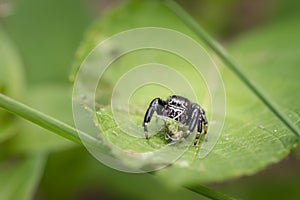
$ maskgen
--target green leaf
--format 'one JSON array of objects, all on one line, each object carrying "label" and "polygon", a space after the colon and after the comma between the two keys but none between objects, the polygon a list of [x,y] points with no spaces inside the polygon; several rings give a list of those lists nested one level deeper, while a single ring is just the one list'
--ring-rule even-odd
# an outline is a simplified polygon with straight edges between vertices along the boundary
[{"label": "green leaf", "polygon": [[11,159],[4,162],[0,163],[0,198],[4,200],[28,200],[32,199],[38,183],[43,173],[44,166],[45,162],[45,155],[31,155],[30,157],[20,158]]},{"label": "green leaf", "polygon": [[[157,172],[158,176],[173,184],[204,183],[225,180],[244,175],[249,175],[259,171],[271,164],[279,161],[289,154],[290,150],[294,147],[297,142],[297,138],[291,132],[260,100],[240,79],[227,68],[219,65],[226,88],[227,104],[226,120],[222,135],[211,153],[203,159],[193,159],[197,153],[195,149],[191,148],[173,165]],[[113,34],[127,29],[145,26],[160,26],[175,29],[195,37],[179,19],[166,7],[158,2],[142,1],[132,1],[127,4],[113,11],[101,19],[92,29],[86,40],[90,48],[96,45],[98,41]],[[163,53],[159,55],[149,51],[140,53],[136,52],[137,56],[131,55],[127,55],[116,62],[112,64],[112,73],[107,72],[106,80],[110,81],[112,85],[116,82],[123,72],[127,70],[126,65],[133,66],[151,60],[151,55],[154,60],[181,70],[184,75],[191,78],[191,83],[196,91],[203,91],[201,84],[197,84],[197,80],[201,82],[200,78],[194,75],[194,71],[190,68],[183,67],[187,63],[181,62],[181,69],[176,63],[174,56],[167,55]],[[113,121],[110,121],[110,112],[106,110],[102,110],[100,115],[98,115],[99,120],[103,125],[102,130],[106,131],[108,140],[125,151],[129,148],[139,152],[147,151],[152,148],[145,146],[145,140],[132,138],[117,128]],[[138,125],[143,119],[143,115],[150,100],[158,96],[154,93],[158,90],[153,88],[148,94],[142,93],[132,100],[129,106],[135,107],[138,112],[131,113],[131,117],[135,118]],[[85,56],[91,49],[84,47],[78,51]],[[266,81],[273,77],[266,73],[264,77]],[[170,91],[165,91],[165,95],[160,97],[165,98],[170,94]],[[203,94],[200,92],[197,95],[201,101]],[[115,153],[115,156],[122,159],[122,155]],[[147,56],[150,55],[149,58],[143,59],[142,54]],[[273,63],[264,63],[269,67]],[[208,108],[207,112],[209,116],[210,111]],[[157,16],[152,14],[157,12]],[[253,46],[256,44],[252,41]],[[242,52],[243,48],[238,51]],[[160,90],[159,94],[163,94]]]}]

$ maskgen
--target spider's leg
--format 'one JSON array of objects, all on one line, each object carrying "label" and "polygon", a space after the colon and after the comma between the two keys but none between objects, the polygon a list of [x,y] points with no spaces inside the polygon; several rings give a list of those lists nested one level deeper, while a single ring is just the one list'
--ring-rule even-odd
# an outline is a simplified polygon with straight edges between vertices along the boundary
[{"label": "spider's leg", "polygon": [[201,113],[198,120],[198,125],[196,137],[194,142],[194,146],[198,146],[199,140],[201,135],[202,129],[202,123],[203,121]]},{"label": "spider's leg", "polygon": [[184,138],[187,138],[190,134],[190,133],[194,131],[195,128],[198,121],[199,116],[200,112],[199,106],[196,104],[191,104],[191,111],[189,124],[188,129],[186,133],[185,135],[184,133]]},{"label": "spider's leg", "polygon": [[200,109],[200,113],[198,127],[198,132],[196,136],[196,138],[194,144],[196,146],[197,146],[199,141],[202,130],[202,123],[204,127],[204,140],[207,141],[207,136],[208,122],[206,117],[205,112],[201,107]]},{"label": "spider's leg", "polygon": [[205,141],[207,141],[207,135],[208,123],[205,113],[203,113],[202,116],[204,128],[204,133]]},{"label": "spider's leg", "polygon": [[149,139],[148,133],[148,129],[147,126],[156,110],[157,114],[162,114],[165,103],[166,105],[165,101],[164,101],[159,98],[156,98],[152,100],[145,114],[144,119],[143,125],[144,129],[144,131],[146,139]]}]

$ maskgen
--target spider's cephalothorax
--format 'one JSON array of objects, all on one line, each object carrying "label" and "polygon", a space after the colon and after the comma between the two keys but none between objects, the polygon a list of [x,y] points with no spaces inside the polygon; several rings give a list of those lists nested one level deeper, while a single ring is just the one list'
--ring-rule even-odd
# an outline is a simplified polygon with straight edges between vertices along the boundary
[{"label": "spider's cephalothorax", "polygon": [[186,98],[180,96],[175,95],[168,97],[166,101],[162,100],[163,99],[157,98],[153,99],[149,106],[149,107],[145,114],[143,126],[144,126],[145,135],[146,139],[149,139],[147,126],[151,119],[155,111],[158,115],[168,117],[188,126],[188,130],[183,136],[185,139],[189,136],[191,132],[193,132],[197,124],[197,134],[194,143],[195,146],[197,146],[199,141],[200,135],[202,131],[202,127],[204,126],[204,136],[207,132],[208,124],[206,117],[205,112],[198,104],[191,102]]}]

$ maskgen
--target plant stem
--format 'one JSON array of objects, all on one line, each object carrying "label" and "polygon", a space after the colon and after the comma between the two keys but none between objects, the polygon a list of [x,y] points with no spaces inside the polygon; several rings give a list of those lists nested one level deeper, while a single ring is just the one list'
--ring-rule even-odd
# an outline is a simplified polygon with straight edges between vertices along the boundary
[{"label": "plant stem", "polygon": [[83,144],[82,143],[79,137],[76,129],[62,122],[40,112],[23,104],[8,97],[2,94],[0,94],[0,108],[2,108],[21,117],[38,125],[63,137],[79,144]]},{"label": "plant stem", "polygon": [[178,16],[190,29],[194,31],[199,38],[218,55],[225,64],[241,79],[243,83],[247,85],[266,106],[286,125],[299,139],[300,137],[300,129],[282,112],[280,108],[267,97],[264,92],[258,89],[239,68],[238,66],[233,60],[215,40],[195,21],[188,13],[175,2],[173,0],[169,0],[165,2],[169,8],[178,15]]},{"label": "plant stem", "polygon": [[206,187],[199,184],[197,185],[187,186],[183,186],[186,188],[192,191],[202,195],[211,199],[218,200],[233,200],[235,199],[224,194],[211,189]]}]

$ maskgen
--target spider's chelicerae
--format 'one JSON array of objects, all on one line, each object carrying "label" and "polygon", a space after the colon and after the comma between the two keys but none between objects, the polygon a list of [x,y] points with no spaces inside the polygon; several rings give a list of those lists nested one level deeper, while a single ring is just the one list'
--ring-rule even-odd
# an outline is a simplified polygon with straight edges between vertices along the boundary
[{"label": "spider's chelicerae", "polygon": [[194,130],[197,124],[197,133],[196,137],[194,141],[194,145],[197,146],[201,135],[202,129],[204,129],[204,135],[206,135],[208,126],[207,118],[206,117],[205,112],[198,104],[190,102],[188,99],[181,96],[174,95],[169,97],[165,101],[159,98],[156,98],[152,100],[146,112],[144,117],[144,121],[143,125],[146,139],[149,139],[147,126],[153,116],[154,112],[161,116],[168,117],[183,124],[188,126],[187,132],[183,134],[183,138],[187,138]]}]

